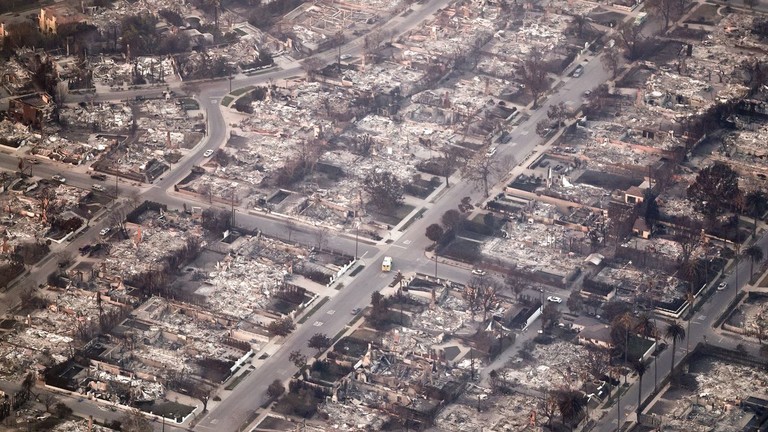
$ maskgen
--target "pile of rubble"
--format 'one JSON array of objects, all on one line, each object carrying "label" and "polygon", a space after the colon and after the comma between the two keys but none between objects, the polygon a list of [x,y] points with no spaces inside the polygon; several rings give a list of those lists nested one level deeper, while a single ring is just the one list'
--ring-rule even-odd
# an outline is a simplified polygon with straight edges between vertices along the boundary
[{"label": "pile of rubble", "polygon": [[60,121],[71,127],[77,127],[87,129],[91,128],[101,131],[120,131],[125,130],[130,127],[133,119],[132,113],[130,107],[124,104],[108,103],[97,103],[83,106],[78,105],[72,106],[62,106],[60,110]]},{"label": "pile of rubble", "polygon": [[514,386],[520,386],[530,389],[544,391],[549,389],[566,388],[581,388],[588,377],[587,369],[588,357],[587,348],[581,345],[560,341],[548,345],[538,344],[532,353],[536,359],[536,361],[518,366],[506,368],[499,372],[500,379]]},{"label": "pile of rubble", "polygon": [[16,144],[20,147],[27,145],[34,146],[42,140],[42,136],[38,133],[31,133],[29,127],[19,123],[5,119],[0,122],[0,136],[4,138],[4,143],[11,144]]},{"label": "pile of rubble", "polygon": [[500,396],[491,395],[491,390],[470,385],[464,395],[441,411],[435,419],[435,430],[442,432],[473,431],[523,432],[530,430],[530,415],[534,409],[535,403],[532,397],[517,393]]},{"label": "pile of rubble", "polygon": [[327,416],[329,425],[333,430],[342,431],[377,430],[382,430],[383,426],[389,421],[390,417],[387,413],[361,404],[347,404],[331,401],[327,401],[318,406],[318,412]]},{"label": "pile of rubble", "polygon": [[0,344],[0,377],[7,381],[20,381],[28,371],[40,365],[51,366],[65,361],[70,357],[73,338],[32,327],[7,336],[5,341]]},{"label": "pile of rubble", "polygon": [[50,432],[114,432],[113,429],[94,424],[89,424],[89,420],[67,420],[56,425]]},{"label": "pile of rubble", "polygon": [[119,395],[109,392],[110,383],[114,383],[122,386],[129,386],[133,401],[151,401],[161,399],[165,394],[165,390],[162,384],[141,379],[122,375],[116,375],[103,370],[91,370],[87,373],[90,379],[87,382],[86,387],[80,390],[85,394],[92,394],[101,399],[119,402]]},{"label": "pile of rubble", "polygon": [[172,252],[186,247],[188,238],[193,235],[197,235],[170,227],[152,224],[146,224],[139,229],[128,239],[111,243],[110,255],[104,259],[105,273],[122,275],[126,280],[148,271],[155,270],[160,270],[165,263],[165,258]]},{"label": "pile of rubble", "polygon": [[531,224],[512,222],[507,224],[506,230],[509,238],[495,238],[483,244],[481,250],[484,255],[500,259],[524,268],[529,271],[539,271],[554,272],[558,274],[567,274],[582,264],[583,258],[566,252],[562,243],[564,238],[567,238],[563,227],[536,223]]},{"label": "pile of rubble", "polygon": [[217,263],[215,271],[210,273],[207,285],[197,290],[196,294],[205,295],[207,307],[213,312],[222,313],[242,319],[247,319],[256,311],[267,307],[272,295],[281,285],[285,276],[285,270],[269,262],[262,262],[238,255],[228,255],[225,259]]}]

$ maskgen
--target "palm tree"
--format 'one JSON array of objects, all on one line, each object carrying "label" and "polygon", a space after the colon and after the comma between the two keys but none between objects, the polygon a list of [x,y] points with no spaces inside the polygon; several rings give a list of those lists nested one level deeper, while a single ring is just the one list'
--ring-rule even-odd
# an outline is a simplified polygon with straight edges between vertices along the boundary
[{"label": "palm tree", "polygon": [[651,317],[649,313],[646,312],[639,316],[637,321],[635,325],[635,330],[645,338],[656,337],[656,326],[654,321]]},{"label": "palm tree", "polygon": [[[628,351],[628,337],[630,329],[633,328],[634,321],[633,317],[629,312],[625,312],[625,313],[615,318],[612,323],[612,333],[622,331],[624,336],[624,362],[627,363]],[[614,336],[615,340],[617,338]]]},{"label": "palm tree", "polygon": [[757,245],[753,245],[746,249],[744,253],[750,258],[750,278],[752,277],[754,264],[763,260],[764,258],[764,254],[761,248]]},{"label": "palm tree", "polygon": [[638,398],[637,415],[639,416],[641,411],[642,389],[643,376],[647,370],[647,365],[642,361],[636,361],[632,364],[634,371],[638,374],[639,380]]},{"label": "palm tree", "polygon": [[677,322],[673,322],[666,327],[665,336],[672,341],[672,357],[671,370],[670,374],[673,374],[674,370],[675,362],[675,358],[676,344],[687,336],[684,328]]},{"label": "palm tree", "polygon": [[764,214],[768,208],[768,194],[767,194],[761,190],[755,190],[747,193],[745,200],[749,215],[754,218],[753,231],[753,236],[756,231],[758,218]]},{"label": "palm tree", "polygon": [[574,421],[580,417],[586,406],[586,402],[584,394],[579,391],[573,390],[566,390],[558,392],[557,405],[562,417],[563,423],[566,424],[573,430]]}]

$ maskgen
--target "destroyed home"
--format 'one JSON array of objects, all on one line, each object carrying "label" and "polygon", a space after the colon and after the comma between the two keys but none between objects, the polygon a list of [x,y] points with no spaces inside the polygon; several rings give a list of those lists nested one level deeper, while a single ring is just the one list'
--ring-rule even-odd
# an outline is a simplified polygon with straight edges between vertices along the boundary
[{"label": "destroyed home", "polygon": [[36,129],[41,129],[44,125],[52,120],[54,104],[53,100],[50,95],[43,93],[35,93],[27,95],[16,97],[9,100],[8,117],[13,120]]},{"label": "destroyed home", "polygon": [[766,396],[764,391],[768,378],[764,372],[755,367],[729,362],[713,357],[699,355],[691,362],[690,369],[686,377],[690,381],[690,385],[669,387],[644,413],[641,423],[652,426],[654,422],[663,422],[665,428],[675,431],[689,431],[726,430],[759,429],[765,426]]}]

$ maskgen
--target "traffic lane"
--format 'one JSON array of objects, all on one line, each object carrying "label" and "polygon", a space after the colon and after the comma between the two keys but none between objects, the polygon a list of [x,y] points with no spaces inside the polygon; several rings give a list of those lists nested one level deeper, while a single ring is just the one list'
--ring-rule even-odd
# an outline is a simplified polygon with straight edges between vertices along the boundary
[{"label": "traffic lane", "polygon": [[226,398],[199,423],[195,430],[207,431],[218,430],[236,430],[264,398],[264,393],[268,385],[275,379],[285,380],[294,374],[297,369],[289,360],[290,352],[297,349],[305,350],[309,340],[315,333],[322,333],[332,337],[344,328],[353,317],[349,312],[354,308],[368,306],[371,294],[390,282],[393,275],[392,273],[383,273],[375,266],[366,266],[340,294],[335,296],[312,315],[305,324],[299,326],[284,342],[275,354],[269,358],[253,373],[236,387],[230,395]]}]

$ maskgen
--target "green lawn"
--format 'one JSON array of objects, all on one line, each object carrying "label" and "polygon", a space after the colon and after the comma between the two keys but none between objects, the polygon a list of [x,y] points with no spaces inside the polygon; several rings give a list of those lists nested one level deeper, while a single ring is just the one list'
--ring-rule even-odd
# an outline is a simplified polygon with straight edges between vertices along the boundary
[{"label": "green lawn", "polygon": [[221,104],[222,105],[228,107],[234,100],[235,99],[231,96],[226,96],[222,99]]}]

